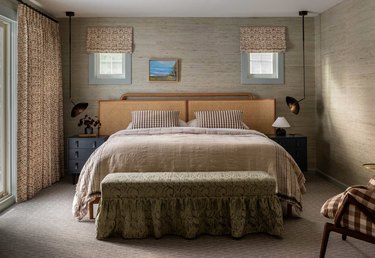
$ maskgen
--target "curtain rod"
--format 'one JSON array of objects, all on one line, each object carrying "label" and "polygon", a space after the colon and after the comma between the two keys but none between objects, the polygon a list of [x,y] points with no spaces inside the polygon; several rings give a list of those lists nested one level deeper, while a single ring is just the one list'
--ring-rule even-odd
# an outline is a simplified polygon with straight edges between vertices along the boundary
[{"label": "curtain rod", "polygon": [[24,4],[25,5],[31,9],[35,11],[45,17],[55,22],[56,23],[60,23],[57,20],[50,16],[37,9],[29,4],[28,4],[24,2],[22,1],[24,0],[17,0],[20,4]]}]

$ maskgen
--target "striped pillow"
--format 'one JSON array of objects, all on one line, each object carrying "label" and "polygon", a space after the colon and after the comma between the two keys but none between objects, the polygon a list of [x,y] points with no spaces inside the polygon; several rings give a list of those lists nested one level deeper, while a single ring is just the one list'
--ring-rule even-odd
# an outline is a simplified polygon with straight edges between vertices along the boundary
[{"label": "striped pillow", "polygon": [[213,110],[211,111],[201,111],[195,112],[195,116],[197,120],[197,126],[199,127],[210,128],[226,128],[245,129],[242,122],[242,111],[238,110]]},{"label": "striped pillow", "polygon": [[150,110],[146,110],[142,111],[133,111],[131,112],[132,120],[132,129],[148,128],[163,127],[175,127],[179,126],[179,111],[170,111]]}]

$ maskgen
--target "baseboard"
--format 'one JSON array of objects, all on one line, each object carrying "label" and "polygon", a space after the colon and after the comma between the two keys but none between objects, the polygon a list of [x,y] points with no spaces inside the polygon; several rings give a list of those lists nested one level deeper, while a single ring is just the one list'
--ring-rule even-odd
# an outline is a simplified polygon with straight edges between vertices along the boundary
[{"label": "baseboard", "polygon": [[13,196],[9,196],[7,197],[3,200],[1,201],[0,206],[0,214],[1,216],[1,212],[5,211],[8,208],[15,203],[15,197]]},{"label": "baseboard", "polygon": [[338,187],[342,188],[344,191],[347,187],[348,189],[348,185],[347,185],[340,181],[330,176],[318,169],[316,169],[315,172],[319,175],[324,178]]}]

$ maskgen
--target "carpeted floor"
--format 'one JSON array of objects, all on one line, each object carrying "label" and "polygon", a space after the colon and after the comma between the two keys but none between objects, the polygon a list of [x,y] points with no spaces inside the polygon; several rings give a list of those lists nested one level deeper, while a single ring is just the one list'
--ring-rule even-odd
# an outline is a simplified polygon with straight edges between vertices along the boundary
[{"label": "carpeted floor", "polygon": [[[161,239],[125,240],[118,238],[112,238],[106,241],[99,241],[95,239],[95,225],[93,221],[78,222],[72,217],[71,206],[75,188],[68,180],[56,184],[42,191],[32,200],[13,206],[0,215],[0,257],[141,257],[280,257],[318,257],[323,226],[327,220],[319,214],[320,208],[326,199],[343,190],[313,173],[306,173],[308,193],[304,197],[304,212],[300,218],[285,219],[283,238],[279,239],[265,234],[252,234],[238,240],[225,236],[214,237],[205,235],[193,240],[187,240],[179,237],[167,236]],[[347,241],[342,241],[340,235],[331,233],[326,257],[375,257],[375,245],[348,237]]]}]

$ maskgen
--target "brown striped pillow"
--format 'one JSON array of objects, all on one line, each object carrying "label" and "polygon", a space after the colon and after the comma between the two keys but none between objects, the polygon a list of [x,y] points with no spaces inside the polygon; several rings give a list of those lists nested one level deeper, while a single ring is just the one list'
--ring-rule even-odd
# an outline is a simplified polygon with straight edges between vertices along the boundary
[{"label": "brown striped pillow", "polygon": [[131,112],[132,120],[132,129],[148,128],[163,127],[175,127],[179,126],[179,111],[170,111],[150,110],[145,110],[141,111],[133,111]]},{"label": "brown striped pillow", "polygon": [[195,116],[197,120],[197,125],[198,127],[209,128],[226,128],[245,129],[242,122],[242,111],[238,110],[213,110],[211,111],[201,111],[195,112]]}]

